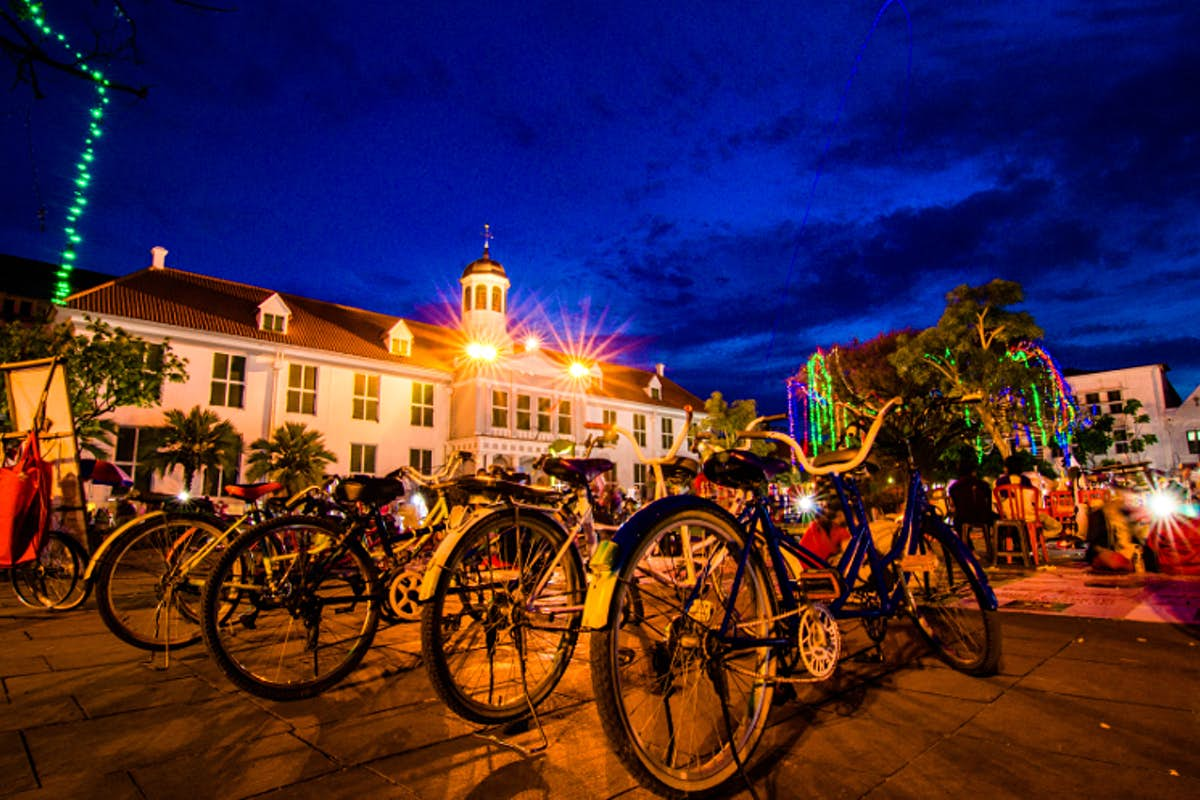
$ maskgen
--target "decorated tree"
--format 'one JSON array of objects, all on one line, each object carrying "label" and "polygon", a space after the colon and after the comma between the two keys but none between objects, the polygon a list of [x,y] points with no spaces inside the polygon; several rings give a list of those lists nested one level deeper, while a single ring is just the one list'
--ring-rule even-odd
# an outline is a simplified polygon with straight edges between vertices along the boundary
[{"label": "decorated tree", "polygon": [[895,358],[917,334],[910,330],[882,334],[865,342],[856,341],[816,352],[790,382],[792,398],[790,409],[792,434],[804,441],[810,456],[854,445],[879,409],[892,397],[902,397],[904,405],[890,413],[876,441],[872,460],[891,470],[906,463],[910,441],[917,466],[931,478],[951,475],[970,432],[968,420],[961,411],[938,402],[937,382],[928,378],[922,385],[903,378],[894,364]]},{"label": "decorated tree", "polygon": [[902,379],[916,386],[930,386],[950,398],[978,397],[970,423],[979,431],[978,448],[982,451],[989,445],[1005,457],[1011,454],[1015,435],[1022,431],[1035,447],[1038,441],[1035,426],[1045,432],[1047,421],[1046,409],[1053,409],[1053,428],[1065,427],[1065,435],[1074,419],[1073,406],[1065,382],[1045,351],[1028,344],[1043,334],[1029,313],[1010,309],[1024,300],[1020,284],[998,278],[981,287],[961,285],[946,295],[947,305],[937,325],[916,335],[893,355],[892,362]]}]

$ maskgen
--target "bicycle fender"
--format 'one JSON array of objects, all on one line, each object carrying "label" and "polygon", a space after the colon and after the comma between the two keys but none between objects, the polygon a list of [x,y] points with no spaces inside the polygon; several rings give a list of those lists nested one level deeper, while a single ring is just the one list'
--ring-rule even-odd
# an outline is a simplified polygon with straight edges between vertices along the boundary
[{"label": "bicycle fender", "polygon": [[619,575],[639,540],[650,533],[655,526],[668,516],[690,510],[703,510],[726,516],[736,527],[736,522],[728,512],[713,501],[693,495],[669,496],[652,502],[638,511],[617,530],[612,539],[601,542],[589,562],[589,585],[585,601],[582,625],[585,630],[602,630],[608,627],[610,606]]},{"label": "bicycle fender", "polygon": [[134,517],[107,534],[90,558],[83,574],[83,579],[89,582],[93,577],[94,573],[112,545],[118,538],[128,531],[143,524],[166,516],[165,511],[158,510]]},{"label": "bicycle fender", "polygon": [[982,587],[984,594],[984,611],[998,611],[998,601],[987,578],[986,574],[973,553],[963,542],[949,525],[939,518],[933,517],[927,517],[924,521],[925,528],[932,533],[945,546],[958,552],[973,573],[975,578]]},{"label": "bicycle fender", "polygon": [[[472,530],[476,525],[481,524],[495,515],[503,514],[510,517],[513,513],[509,507],[505,507],[477,517],[473,516],[468,517],[466,523],[450,530],[436,547],[424,572],[417,602],[425,603],[433,597],[439,579],[455,547],[468,530]],[[535,509],[522,507],[520,511],[521,516],[535,515],[543,517],[548,523],[557,528],[561,526],[546,514]]]}]

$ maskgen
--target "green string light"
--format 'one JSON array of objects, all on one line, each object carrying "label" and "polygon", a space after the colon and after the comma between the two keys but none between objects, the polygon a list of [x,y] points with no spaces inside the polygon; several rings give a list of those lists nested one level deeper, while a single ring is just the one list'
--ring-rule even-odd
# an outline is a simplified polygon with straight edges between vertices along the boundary
[{"label": "green string light", "polygon": [[104,116],[104,107],[109,104],[108,89],[110,83],[100,70],[89,67],[82,53],[72,48],[63,34],[53,31],[44,15],[42,4],[31,0],[22,0],[32,22],[45,37],[60,44],[68,54],[72,56],[77,67],[92,80],[96,93],[96,104],[88,110],[88,126],[82,153],[75,165],[76,169],[72,201],[67,210],[64,232],[65,243],[56,275],[52,299],[54,303],[62,305],[71,293],[71,274],[78,256],[78,246],[83,242],[77,226],[88,203],[86,193],[92,178],[89,168],[95,157],[93,143],[104,134],[101,126]]}]

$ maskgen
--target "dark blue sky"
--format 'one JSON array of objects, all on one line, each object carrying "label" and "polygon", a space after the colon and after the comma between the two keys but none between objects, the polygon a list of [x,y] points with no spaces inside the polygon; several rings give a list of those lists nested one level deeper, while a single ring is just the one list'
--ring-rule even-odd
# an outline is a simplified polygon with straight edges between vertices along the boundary
[{"label": "dark blue sky", "polygon": [[[1093,370],[1165,361],[1182,395],[1200,383],[1200,173],[1200,6],[1191,2],[892,2],[796,3],[623,2],[245,3],[234,13],[200,13],[175,4],[131,1],[143,61],[114,65],[111,78],[152,88],[146,101],[115,94],[97,150],[79,254],[81,266],[119,274],[149,265],[149,247],[163,244],[171,266],[401,315],[431,316],[431,298],[455,296],[461,268],[480,253],[482,224],[493,226],[492,253],[508,270],[517,309],[540,309],[558,326],[613,334],[629,364],[665,362],[669,375],[703,397],[713,390],[781,409],[784,379],[817,347],[935,323],[951,288],[1001,277],[1017,281],[1062,366]],[[63,245],[62,224],[92,96],[88,88],[42,69],[43,101],[23,86],[7,89],[0,124],[0,251],[54,262]],[[64,17],[82,4],[46,1],[46,16],[74,38],[84,35]]]}]

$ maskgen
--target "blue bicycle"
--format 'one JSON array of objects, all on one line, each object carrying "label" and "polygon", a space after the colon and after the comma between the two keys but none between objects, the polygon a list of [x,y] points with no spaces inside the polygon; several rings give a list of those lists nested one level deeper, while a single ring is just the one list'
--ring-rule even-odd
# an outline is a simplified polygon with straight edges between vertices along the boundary
[{"label": "blue bicycle", "polygon": [[[662,499],[639,511],[593,559],[583,625],[592,628],[590,657],[593,685],[604,730],[621,761],[644,786],[668,797],[717,791],[742,772],[764,730],[777,684],[822,680],[833,674],[841,657],[840,619],[858,618],[876,641],[882,640],[888,620],[903,614],[910,617],[937,653],[954,668],[976,676],[995,673],[999,663],[1001,638],[995,597],[979,564],[950,527],[930,508],[919,473],[912,467],[903,519],[890,544],[880,548],[872,534],[854,471],[863,464],[895,399],[880,410],[858,448],[808,458],[795,440],[780,432],[753,429],[742,434],[745,439],[773,440],[786,447],[788,458],[766,457],[745,449],[727,450],[705,460],[704,473],[712,482],[749,492],[750,500],[737,517],[715,503],[690,494]],[[767,487],[773,477],[790,469],[792,456],[810,475],[827,476],[835,487],[851,538],[834,565],[803,546],[773,522]]]}]

